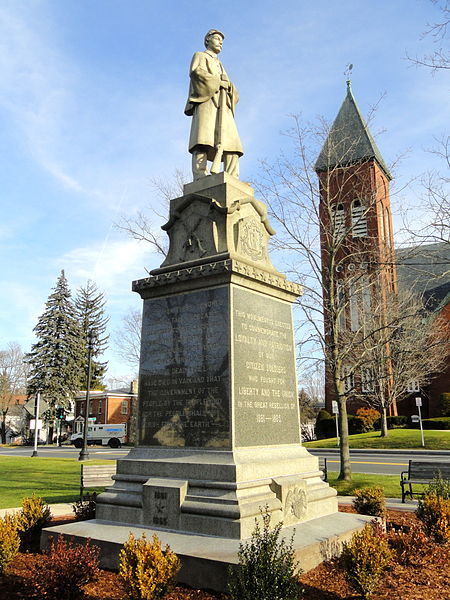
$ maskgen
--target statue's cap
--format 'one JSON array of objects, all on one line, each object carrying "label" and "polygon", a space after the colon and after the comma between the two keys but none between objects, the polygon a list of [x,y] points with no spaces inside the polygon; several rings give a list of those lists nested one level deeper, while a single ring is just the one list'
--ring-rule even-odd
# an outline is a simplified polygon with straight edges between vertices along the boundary
[{"label": "statue's cap", "polygon": [[222,38],[223,39],[225,38],[224,34],[220,31],[216,29],[210,29],[206,34],[204,38],[204,43],[206,48],[207,44],[207,41],[209,37],[215,34],[219,34]]}]

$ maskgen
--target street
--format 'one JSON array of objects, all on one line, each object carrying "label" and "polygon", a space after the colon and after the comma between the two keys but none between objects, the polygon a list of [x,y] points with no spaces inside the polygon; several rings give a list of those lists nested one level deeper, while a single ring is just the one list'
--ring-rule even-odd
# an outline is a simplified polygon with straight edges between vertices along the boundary
[{"label": "street", "polygon": [[[420,450],[414,451],[362,451],[354,450],[350,452],[352,472],[359,473],[394,475],[400,476],[401,471],[406,470],[410,459],[432,460],[438,456],[440,461],[445,460],[450,461],[450,452],[442,453],[425,452]],[[44,446],[38,446],[38,457],[78,458],[80,451],[72,446],[67,445],[62,447]],[[115,460],[125,457],[131,447],[124,447],[120,449],[112,449],[108,447],[88,446],[90,458]],[[339,455],[336,451],[309,449],[313,455],[327,458],[328,471],[339,471]],[[0,447],[0,456],[31,456],[34,447],[28,446],[20,446],[16,447]]]},{"label": "street", "polygon": [[[69,445],[65,445],[61,447],[38,445],[38,456],[44,458],[48,457],[57,458],[78,458],[81,450]],[[108,447],[94,446],[88,446],[88,451],[91,458],[116,460],[125,456],[129,451],[131,447],[125,447],[118,449],[113,449]],[[19,446],[15,447],[0,447],[0,456],[31,456],[33,450],[33,446]]]},{"label": "street", "polygon": [[[407,470],[410,459],[421,460],[432,460],[437,457],[440,460],[450,461],[450,451],[444,454],[443,452],[437,453],[411,450],[405,451],[371,451],[367,450],[363,451],[354,450],[350,452],[352,471],[356,473],[393,475],[400,475],[401,471]],[[335,451],[330,451],[310,449],[311,454],[327,459],[327,465],[328,471],[339,471],[340,460],[339,459],[339,453]]]}]

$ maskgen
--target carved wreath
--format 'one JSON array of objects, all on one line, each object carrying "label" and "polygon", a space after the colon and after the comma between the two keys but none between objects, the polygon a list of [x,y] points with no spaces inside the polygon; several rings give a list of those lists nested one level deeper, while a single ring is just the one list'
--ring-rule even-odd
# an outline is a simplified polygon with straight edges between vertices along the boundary
[{"label": "carved wreath", "polygon": [[292,515],[299,519],[303,517],[306,511],[307,507],[307,498],[305,490],[298,488],[294,488],[289,491],[287,495],[285,507],[285,515],[290,516]]}]

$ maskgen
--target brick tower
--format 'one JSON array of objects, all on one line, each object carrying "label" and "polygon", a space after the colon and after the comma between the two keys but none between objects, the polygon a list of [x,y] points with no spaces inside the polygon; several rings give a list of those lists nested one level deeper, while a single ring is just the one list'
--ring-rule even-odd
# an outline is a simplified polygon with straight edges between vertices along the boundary
[{"label": "brick tower", "polygon": [[[371,377],[361,364],[355,367],[352,363],[351,352],[344,352],[344,360],[330,361],[331,354],[337,345],[348,348],[355,336],[361,336],[364,325],[363,315],[378,310],[381,320],[386,309],[387,294],[396,293],[396,274],[393,256],[394,250],[389,192],[389,183],[392,178],[387,167],[352,94],[350,82],[347,82],[347,93],[315,164],[320,186],[320,226],[324,308],[325,346],[328,359],[326,373],[326,409],[331,412],[332,400],[336,399],[335,379],[330,371],[331,362],[341,373],[342,385],[350,399],[349,406],[354,409],[363,402],[364,394],[371,391]],[[396,414],[396,407],[392,406],[390,414]]]}]

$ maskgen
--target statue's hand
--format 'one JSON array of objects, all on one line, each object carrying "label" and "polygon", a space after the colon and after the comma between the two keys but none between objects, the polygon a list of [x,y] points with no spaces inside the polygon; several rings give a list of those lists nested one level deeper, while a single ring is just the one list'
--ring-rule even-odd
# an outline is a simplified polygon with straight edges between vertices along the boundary
[{"label": "statue's hand", "polygon": [[220,87],[226,89],[226,90],[230,89],[231,85],[231,83],[228,79],[226,80],[221,80],[220,85]]}]

